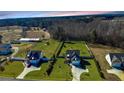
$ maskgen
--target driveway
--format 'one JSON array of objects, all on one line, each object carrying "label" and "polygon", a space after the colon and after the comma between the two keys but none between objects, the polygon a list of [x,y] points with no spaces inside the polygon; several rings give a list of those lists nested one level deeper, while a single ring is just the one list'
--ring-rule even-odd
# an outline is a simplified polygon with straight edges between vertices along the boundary
[{"label": "driveway", "polygon": [[80,75],[85,72],[89,72],[88,69],[85,69],[79,68],[71,64],[72,69],[71,67],[71,69],[73,77],[72,81],[80,81]]},{"label": "driveway", "polygon": [[122,80],[124,80],[124,71],[116,69],[112,68],[114,69],[107,70],[108,73],[113,74],[117,76]]},{"label": "driveway", "polygon": [[27,62],[23,63],[25,67],[21,74],[15,78],[18,79],[24,79],[24,78],[29,72],[39,70],[41,69],[41,67],[37,68],[37,67],[32,66],[28,68],[26,63]]}]

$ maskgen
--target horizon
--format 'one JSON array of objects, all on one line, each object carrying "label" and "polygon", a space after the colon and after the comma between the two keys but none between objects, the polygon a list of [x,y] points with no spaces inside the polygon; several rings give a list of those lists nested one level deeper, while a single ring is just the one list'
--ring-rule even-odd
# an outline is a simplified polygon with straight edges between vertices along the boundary
[{"label": "horizon", "polygon": [[21,18],[27,18],[42,17],[58,17],[73,16],[80,16],[91,15],[95,15],[110,14],[124,14],[124,11],[0,11],[0,19],[6,19]]}]

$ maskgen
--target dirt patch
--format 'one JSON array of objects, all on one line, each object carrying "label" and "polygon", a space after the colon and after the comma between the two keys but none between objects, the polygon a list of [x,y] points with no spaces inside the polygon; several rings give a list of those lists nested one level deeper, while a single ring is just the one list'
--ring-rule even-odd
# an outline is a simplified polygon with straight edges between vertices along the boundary
[{"label": "dirt patch", "polygon": [[27,31],[26,33],[26,37],[29,38],[35,38],[46,39],[50,39],[50,35],[49,32],[46,32],[41,30],[39,31]]}]

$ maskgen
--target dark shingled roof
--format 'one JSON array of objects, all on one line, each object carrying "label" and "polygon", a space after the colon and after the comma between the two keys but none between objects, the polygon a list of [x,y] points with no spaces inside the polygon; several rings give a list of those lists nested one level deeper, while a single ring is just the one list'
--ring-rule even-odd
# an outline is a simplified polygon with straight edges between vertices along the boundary
[{"label": "dark shingled roof", "polygon": [[124,53],[110,53],[110,58],[112,63],[120,63],[124,62]]},{"label": "dark shingled roof", "polygon": [[80,50],[68,50],[67,49],[66,54],[70,54],[70,55],[74,53],[77,55],[80,55]]}]

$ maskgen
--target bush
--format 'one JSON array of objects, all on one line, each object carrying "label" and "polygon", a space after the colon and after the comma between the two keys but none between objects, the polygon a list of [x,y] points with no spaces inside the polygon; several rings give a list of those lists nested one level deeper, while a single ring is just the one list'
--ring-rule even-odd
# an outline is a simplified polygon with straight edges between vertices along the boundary
[{"label": "bush", "polygon": [[5,69],[3,66],[0,66],[0,70],[2,73]]}]

